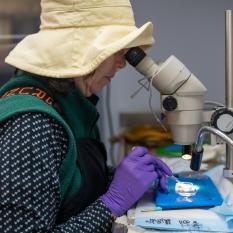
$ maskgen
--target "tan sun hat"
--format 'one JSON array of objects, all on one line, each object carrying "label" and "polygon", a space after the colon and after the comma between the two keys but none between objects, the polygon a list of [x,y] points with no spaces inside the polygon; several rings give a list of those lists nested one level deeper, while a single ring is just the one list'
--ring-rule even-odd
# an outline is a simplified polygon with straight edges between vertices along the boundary
[{"label": "tan sun hat", "polygon": [[6,58],[6,63],[25,71],[39,75],[58,78],[73,78],[82,76],[90,73],[96,69],[104,60],[119,50],[136,46],[149,47],[154,43],[153,34],[153,25],[149,22],[139,28],[135,26],[135,21],[131,5],[129,0],[41,0],[41,24],[39,32],[28,36],[21,41],[10,53]]}]

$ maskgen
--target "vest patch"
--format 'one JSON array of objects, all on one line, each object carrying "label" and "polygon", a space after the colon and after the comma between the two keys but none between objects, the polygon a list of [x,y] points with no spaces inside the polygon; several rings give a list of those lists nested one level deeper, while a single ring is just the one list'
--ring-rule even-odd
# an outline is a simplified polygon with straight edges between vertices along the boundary
[{"label": "vest patch", "polygon": [[27,87],[20,87],[12,89],[8,91],[2,96],[0,97],[2,98],[10,96],[19,95],[31,95],[36,97],[42,100],[49,105],[51,105],[51,107],[54,103],[54,99],[43,90],[39,89],[41,88],[34,87],[30,87],[31,86]]}]

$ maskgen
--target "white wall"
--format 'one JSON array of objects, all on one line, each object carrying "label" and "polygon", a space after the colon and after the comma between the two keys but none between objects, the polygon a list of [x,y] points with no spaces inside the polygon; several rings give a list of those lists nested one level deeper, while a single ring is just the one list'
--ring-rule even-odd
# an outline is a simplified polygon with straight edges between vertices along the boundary
[{"label": "white wall", "polygon": [[[152,21],[154,25],[154,34],[156,42],[153,48],[148,51],[149,55],[156,60],[165,60],[169,55],[174,54],[195,74],[208,89],[206,99],[225,103],[225,97],[224,91],[225,79],[225,9],[233,9],[233,0],[138,0],[131,0],[138,27],[148,21]],[[149,111],[148,102],[148,93],[144,90],[133,99],[130,99],[130,96],[138,86],[137,82],[142,76],[135,71],[129,64],[124,70],[120,71],[111,83],[111,95],[112,115],[114,124],[115,134],[119,133],[119,112]],[[101,123],[103,128],[102,133],[106,144],[109,134],[106,113],[106,109],[104,99],[100,104],[100,111],[102,112]],[[156,109],[160,109],[159,94],[155,89],[153,99],[153,104]],[[105,97],[106,89],[102,94],[103,99]]]}]

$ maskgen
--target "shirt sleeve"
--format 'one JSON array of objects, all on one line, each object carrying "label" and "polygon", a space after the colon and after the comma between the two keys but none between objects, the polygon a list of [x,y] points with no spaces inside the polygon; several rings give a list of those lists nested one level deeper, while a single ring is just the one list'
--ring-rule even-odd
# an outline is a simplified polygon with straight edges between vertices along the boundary
[{"label": "shirt sleeve", "polygon": [[82,212],[79,215],[71,217],[68,221],[60,225],[55,225],[56,216],[60,206],[59,169],[67,150],[68,138],[64,129],[56,120],[43,113],[24,113],[13,117],[0,125],[0,224],[0,232],[7,233],[41,233],[50,233],[97,232],[102,233],[110,231],[112,223],[112,218],[110,210],[99,200],[90,205]]}]

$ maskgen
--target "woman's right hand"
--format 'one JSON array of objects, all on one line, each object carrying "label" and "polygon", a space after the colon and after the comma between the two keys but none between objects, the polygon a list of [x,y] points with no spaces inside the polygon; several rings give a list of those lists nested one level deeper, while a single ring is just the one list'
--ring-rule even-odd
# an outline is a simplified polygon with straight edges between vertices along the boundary
[{"label": "woman's right hand", "polygon": [[155,156],[150,155],[145,147],[135,147],[128,155],[125,159],[122,160],[120,164],[116,170],[113,180],[109,187],[108,191],[103,195],[100,198],[111,211],[114,215],[119,217],[125,213],[148,189],[154,180],[159,179],[159,186],[163,191],[167,191],[167,176],[171,176],[173,174],[169,168],[165,163]]}]

